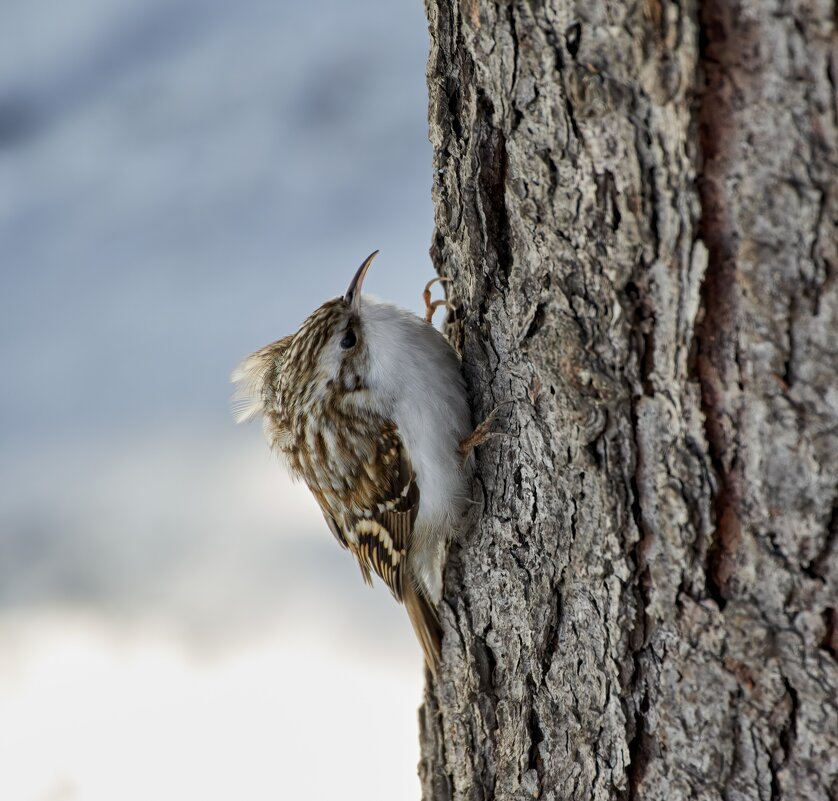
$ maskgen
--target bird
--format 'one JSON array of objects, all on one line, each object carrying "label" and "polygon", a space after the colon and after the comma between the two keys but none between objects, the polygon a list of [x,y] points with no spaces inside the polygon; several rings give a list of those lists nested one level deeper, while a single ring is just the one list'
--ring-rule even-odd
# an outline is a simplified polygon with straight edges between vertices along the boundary
[{"label": "bird", "polygon": [[472,449],[484,438],[485,423],[474,430],[459,355],[430,321],[440,301],[430,304],[429,282],[424,294],[427,311],[425,319],[394,305],[362,295],[362,286],[377,249],[357,269],[346,292],[315,309],[296,332],[261,348],[243,360],[233,374],[236,420],[241,423],[261,416],[268,445],[284,458],[292,477],[303,480],[315,498],[336,541],[356,558],[364,581],[372,586],[372,573],[380,577],[397,601],[403,602],[431,673],[435,674],[441,657],[441,630],[437,610],[442,595],[443,569],[449,542],[461,532],[471,502]]}]

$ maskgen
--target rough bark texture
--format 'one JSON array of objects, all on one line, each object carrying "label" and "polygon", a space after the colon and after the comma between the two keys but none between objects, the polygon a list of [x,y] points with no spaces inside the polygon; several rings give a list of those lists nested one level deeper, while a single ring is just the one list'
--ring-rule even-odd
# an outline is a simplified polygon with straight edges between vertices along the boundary
[{"label": "rough bark texture", "polygon": [[478,480],[485,507],[474,529],[450,554],[443,608],[444,664],[421,710],[421,771],[425,801],[529,799],[825,799],[838,797],[838,514],[838,283],[838,136],[836,102],[835,6],[824,0],[721,0],[620,3],[609,0],[427,0],[431,39],[429,78],[436,231],[432,253],[456,306],[448,330],[461,348],[478,421],[499,403],[498,435],[478,451]]}]

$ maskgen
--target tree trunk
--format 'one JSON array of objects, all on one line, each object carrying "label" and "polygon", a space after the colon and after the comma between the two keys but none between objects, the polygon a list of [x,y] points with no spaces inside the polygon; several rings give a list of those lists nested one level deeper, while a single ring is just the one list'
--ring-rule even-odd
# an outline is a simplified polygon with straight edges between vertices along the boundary
[{"label": "tree trunk", "polygon": [[432,45],[428,70],[436,227],[432,254],[456,307],[447,325],[462,354],[477,421],[501,403],[495,437],[477,451],[482,517],[450,554],[443,607],[444,664],[421,709],[422,779],[425,801],[531,799],[825,799],[838,797],[838,514],[838,283],[838,138],[836,104],[835,8],[824,0],[715,0],[626,4],[605,0],[427,0]]}]

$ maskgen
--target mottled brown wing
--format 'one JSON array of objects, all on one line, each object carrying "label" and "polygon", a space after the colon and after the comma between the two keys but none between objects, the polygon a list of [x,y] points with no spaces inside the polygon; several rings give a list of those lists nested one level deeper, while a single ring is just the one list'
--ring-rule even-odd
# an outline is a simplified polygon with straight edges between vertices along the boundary
[{"label": "mottled brown wing", "polygon": [[414,472],[398,435],[394,429],[384,434],[379,452],[382,481],[377,482],[378,497],[369,498],[361,514],[354,516],[348,523],[355,534],[354,538],[348,537],[350,548],[357,558],[363,573],[375,572],[387,585],[398,600],[403,601],[403,583],[409,544],[419,505],[419,490]]},{"label": "mottled brown wing", "polygon": [[386,583],[397,600],[404,603],[430,670],[435,673],[441,657],[441,633],[438,618],[433,607],[408,576],[406,563],[414,525],[418,513],[420,496],[415,474],[397,430],[391,422],[381,428],[377,442],[368,441],[365,457],[358,462],[352,488],[343,497],[343,507],[352,510],[340,518],[330,512],[325,498],[318,491],[314,492],[330,528],[340,543],[355,555],[365,581],[370,584],[373,571]]},{"label": "mottled brown wing", "polygon": [[310,488],[320,507],[329,528],[341,546],[350,550],[356,558],[365,582],[371,586],[373,572],[383,579],[399,602],[403,600],[403,578],[409,542],[418,511],[419,491],[415,475],[395,425],[382,421],[376,441],[368,440],[365,447],[356,453],[353,480],[338,497],[310,483]]}]

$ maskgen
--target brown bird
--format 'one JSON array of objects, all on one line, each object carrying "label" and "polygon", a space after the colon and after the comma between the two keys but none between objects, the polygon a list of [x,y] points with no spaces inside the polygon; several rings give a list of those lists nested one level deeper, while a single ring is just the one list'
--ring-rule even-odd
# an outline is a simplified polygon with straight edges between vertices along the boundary
[{"label": "brown bird", "polygon": [[435,609],[442,593],[442,571],[448,542],[457,533],[470,500],[467,455],[480,438],[471,437],[470,415],[458,355],[432,325],[406,310],[361,296],[362,283],[377,250],[358,269],[345,294],[325,303],[307,318],[298,331],[265,347],[246,358],[232,376],[238,387],[238,422],[262,415],[269,445],[283,455],[293,476],[303,478],[315,497],[336,540],[355,556],[367,584],[375,572],[387,585],[397,600],[404,602],[429,667],[435,672],[440,656],[440,629]]}]

